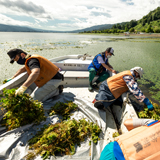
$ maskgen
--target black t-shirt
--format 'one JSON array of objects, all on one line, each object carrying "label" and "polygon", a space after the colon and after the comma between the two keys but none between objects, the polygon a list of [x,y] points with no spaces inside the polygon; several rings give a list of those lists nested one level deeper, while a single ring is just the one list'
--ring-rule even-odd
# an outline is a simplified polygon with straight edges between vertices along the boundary
[{"label": "black t-shirt", "polygon": [[[28,60],[27,65],[30,69],[31,70],[35,68],[40,68],[40,64],[38,59],[34,58],[30,58],[32,59]],[[61,73],[57,72],[57,74],[51,79],[63,79],[63,75]]]}]

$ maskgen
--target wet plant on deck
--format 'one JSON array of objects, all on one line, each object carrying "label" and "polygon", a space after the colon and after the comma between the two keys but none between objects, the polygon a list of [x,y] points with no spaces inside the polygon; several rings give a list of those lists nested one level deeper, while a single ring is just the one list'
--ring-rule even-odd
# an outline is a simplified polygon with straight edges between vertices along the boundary
[{"label": "wet plant on deck", "polygon": [[71,112],[76,110],[78,107],[76,104],[71,101],[69,101],[65,103],[61,102],[57,102],[53,107],[52,106],[49,114],[51,116],[57,114],[63,116],[63,120],[66,120],[70,118],[70,114]]},{"label": "wet plant on deck", "polygon": [[46,119],[46,118],[44,115],[43,105],[39,102],[37,100],[33,100],[29,95],[30,94],[24,94],[15,96],[15,90],[17,89],[4,89],[2,95],[0,95],[2,97],[0,101],[2,103],[0,106],[5,113],[3,117],[2,125],[5,125],[8,129],[9,130],[13,130],[11,129],[17,128],[24,125],[34,123],[38,123]]},{"label": "wet plant on deck", "polygon": [[45,126],[41,131],[40,130],[36,136],[29,140],[29,145],[33,152],[29,152],[25,159],[30,160],[34,158],[38,155],[40,154],[43,158],[44,159],[49,158],[49,156],[56,156],[57,154],[66,155],[73,155],[76,151],[76,145],[79,146],[81,142],[85,141],[87,137],[91,137],[91,140],[96,144],[99,139],[99,134],[101,131],[97,124],[93,124],[92,122],[87,121],[84,119],[79,120],[71,119],[73,120],[63,121],[60,123],[52,124],[47,127]]},{"label": "wet plant on deck", "polygon": [[160,120],[160,106],[158,104],[154,103],[151,101],[152,105],[153,105],[154,109],[153,111],[148,110],[147,106],[146,108],[145,106],[144,110],[139,112],[138,115],[139,118],[147,118],[156,120]]}]

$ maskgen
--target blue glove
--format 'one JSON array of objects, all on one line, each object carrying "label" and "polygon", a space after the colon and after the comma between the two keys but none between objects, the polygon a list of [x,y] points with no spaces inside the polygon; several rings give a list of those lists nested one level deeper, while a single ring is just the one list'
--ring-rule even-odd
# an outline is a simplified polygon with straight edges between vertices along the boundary
[{"label": "blue glove", "polygon": [[150,102],[148,98],[145,98],[143,102],[147,105],[148,110],[152,111],[154,108],[152,104]]}]

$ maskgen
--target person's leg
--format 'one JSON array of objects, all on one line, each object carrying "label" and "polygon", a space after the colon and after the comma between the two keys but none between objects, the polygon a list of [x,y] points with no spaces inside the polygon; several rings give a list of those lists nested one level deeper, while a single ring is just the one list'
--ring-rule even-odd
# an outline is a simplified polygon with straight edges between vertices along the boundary
[{"label": "person's leg", "polygon": [[96,95],[95,100],[94,106],[99,109],[101,109],[105,107],[106,108],[115,102],[116,99],[115,98],[112,93],[111,93],[109,89],[106,81],[105,81],[101,83],[98,94]]},{"label": "person's leg", "polygon": [[102,71],[104,72],[100,73],[98,79],[97,78],[96,82],[98,86],[98,83],[102,82],[108,78],[110,76],[108,72],[106,71]]},{"label": "person's leg", "polygon": [[96,70],[93,68],[92,67],[89,71],[89,86],[88,90],[92,92],[93,91],[93,87],[92,82],[96,74]]},{"label": "person's leg", "polygon": [[46,83],[46,84],[39,88],[37,87],[33,92],[31,95],[32,98],[33,96],[33,99],[44,102],[46,100],[54,96],[59,95],[59,89],[58,87],[60,83],[62,80],[55,79],[51,79],[51,80]]}]

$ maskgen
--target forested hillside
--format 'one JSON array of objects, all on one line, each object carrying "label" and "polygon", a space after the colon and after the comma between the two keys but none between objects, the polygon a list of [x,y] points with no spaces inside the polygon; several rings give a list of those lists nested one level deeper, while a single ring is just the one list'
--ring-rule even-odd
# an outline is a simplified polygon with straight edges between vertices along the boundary
[{"label": "forested hillside", "polygon": [[158,8],[152,11],[141,19],[137,21],[138,20],[132,20],[129,22],[124,22],[116,24],[113,25],[110,29],[106,29],[98,30],[89,31],[87,32],[96,33],[118,33],[129,32],[133,32],[137,33],[138,32],[155,33],[160,33],[160,7],[158,7]]}]

